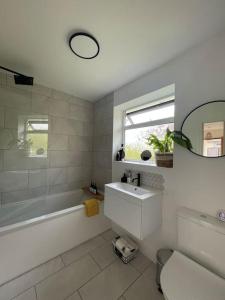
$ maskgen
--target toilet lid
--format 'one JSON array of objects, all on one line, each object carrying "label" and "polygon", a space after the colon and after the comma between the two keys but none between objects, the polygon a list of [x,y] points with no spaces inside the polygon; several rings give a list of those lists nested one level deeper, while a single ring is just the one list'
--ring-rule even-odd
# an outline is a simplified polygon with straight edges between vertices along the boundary
[{"label": "toilet lid", "polygon": [[175,250],[173,254],[163,268],[161,274],[161,285],[163,292],[165,296],[168,300],[225,300],[225,280],[211,272],[202,266],[180,253]]}]

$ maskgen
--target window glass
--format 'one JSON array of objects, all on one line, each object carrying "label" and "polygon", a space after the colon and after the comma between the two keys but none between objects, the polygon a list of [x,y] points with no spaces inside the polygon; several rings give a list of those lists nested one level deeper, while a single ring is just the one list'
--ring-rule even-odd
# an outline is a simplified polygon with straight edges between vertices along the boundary
[{"label": "window glass", "polygon": [[127,126],[133,124],[138,124],[146,122],[154,121],[174,117],[174,103],[170,103],[172,104],[167,104],[164,106],[142,110],[135,112],[127,114],[126,118],[126,122],[125,125]]},{"label": "window glass", "polygon": [[152,146],[147,145],[147,139],[151,134],[155,134],[159,139],[163,139],[166,133],[166,129],[174,130],[174,125],[173,121],[174,117],[175,105],[174,100],[163,103],[154,105],[144,108],[140,108],[133,111],[129,111],[125,114],[124,131],[125,156],[125,160],[137,161],[141,161],[141,153],[145,150],[150,150],[152,154],[151,161],[154,161],[154,152]]},{"label": "window glass", "polygon": [[152,148],[147,144],[147,140],[146,140],[149,136],[150,134],[154,134],[158,136],[159,138],[163,138],[166,132],[166,131],[168,127],[171,131],[174,130],[174,126],[173,122],[168,124],[164,124],[153,126],[139,128],[133,129],[125,130],[125,152],[126,156],[125,158],[126,160],[139,161],[141,160],[140,156],[143,151],[146,150],[150,150],[152,154],[151,161],[154,161],[154,152]]}]

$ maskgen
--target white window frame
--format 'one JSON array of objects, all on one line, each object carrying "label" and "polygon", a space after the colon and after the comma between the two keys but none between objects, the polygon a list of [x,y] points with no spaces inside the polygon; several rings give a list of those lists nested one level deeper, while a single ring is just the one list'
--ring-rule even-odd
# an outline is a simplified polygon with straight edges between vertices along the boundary
[{"label": "white window frame", "polygon": [[[131,111],[136,112],[142,110],[141,105],[137,107],[136,107],[131,110],[132,109],[125,110],[123,113],[122,135],[122,139],[124,147],[125,147],[125,132],[126,130],[142,128],[159,125],[174,123],[174,117],[172,117],[161,119],[158,120],[145,122],[136,124],[126,125],[125,126],[126,122],[127,111]],[[173,101],[175,105],[175,97],[173,96],[170,97],[165,99],[161,99],[158,101],[157,102],[155,101],[146,105],[146,110],[149,109],[153,108],[157,106],[163,106],[167,104],[170,105]],[[141,159],[137,161],[136,160],[132,160],[126,159],[127,162],[133,162],[140,163],[142,162]],[[144,107],[143,110],[145,109]]]}]

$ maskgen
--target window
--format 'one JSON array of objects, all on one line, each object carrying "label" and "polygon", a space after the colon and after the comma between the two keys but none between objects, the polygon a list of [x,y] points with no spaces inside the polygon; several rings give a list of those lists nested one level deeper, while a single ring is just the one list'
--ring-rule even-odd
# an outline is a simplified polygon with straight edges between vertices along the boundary
[{"label": "window", "polygon": [[48,117],[42,116],[20,116],[19,119],[19,145],[20,149],[24,149],[26,151],[26,155],[29,157],[47,157],[48,143]]},{"label": "window", "polygon": [[129,161],[141,161],[140,154],[145,150],[150,150],[152,154],[151,161],[154,161],[154,154],[153,150],[147,143],[146,138],[151,134],[156,134],[159,138],[163,138],[166,132],[167,128],[174,131],[174,110],[175,108],[174,97],[170,97],[169,99],[165,99],[160,102],[156,103],[152,103],[148,105],[142,106],[125,112],[124,125],[124,138],[125,152],[126,154],[125,159]]}]

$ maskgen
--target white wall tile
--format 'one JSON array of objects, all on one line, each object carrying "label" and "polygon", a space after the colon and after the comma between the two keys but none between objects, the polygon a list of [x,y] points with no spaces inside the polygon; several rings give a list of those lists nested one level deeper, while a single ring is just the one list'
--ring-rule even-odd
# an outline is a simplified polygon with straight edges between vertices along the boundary
[{"label": "white wall tile", "polygon": [[69,103],[73,104],[78,105],[89,108],[94,108],[94,106],[93,102],[88,101],[75,96],[70,96],[68,100]]},{"label": "white wall tile", "polygon": [[32,200],[35,198],[42,198],[46,196],[48,191],[48,187],[46,186],[43,186],[35,188],[7,192],[2,192],[2,204],[4,205],[12,203],[17,202],[28,200]]},{"label": "white wall tile", "polygon": [[49,107],[50,103],[49,102],[49,98],[46,96],[38,94],[32,94],[32,101],[31,108],[33,113],[42,114],[43,114],[47,115],[49,112]]},{"label": "white wall tile", "polygon": [[11,108],[5,108],[5,128],[9,128],[18,129],[18,117],[20,114],[21,111],[21,115],[26,113],[22,113],[22,110]]},{"label": "white wall tile", "polygon": [[68,102],[55,99],[50,98],[49,101],[49,114],[55,116],[57,116],[68,117],[69,113],[69,106]]},{"label": "white wall tile", "polygon": [[17,135],[17,131],[16,130],[6,129],[1,128],[0,131],[0,148],[1,150],[12,149],[16,147],[17,143],[17,139],[18,139]]},{"label": "white wall tile", "polygon": [[67,135],[59,134],[51,134],[51,132],[48,136],[48,149],[51,150],[68,150],[68,143],[69,137]]},{"label": "white wall tile", "polygon": [[95,136],[110,135],[112,134],[113,126],[113,120],[110,116],[108,119],[104,119],[100,121],[95,120],[94,129],[94,134]]},{"label": "white wall tile", "polygon": [[83,122],[82,125],[82,134],[79,135],[88,136],[90,137],[93,136],[94,132],[94,124],[92,123],[87,122]]},{"label": "white wall tile", "polygon": [[42,95],[44,96],[51,97],[52,93],[52,89],[42,85],[34,84],[32,88],[32,96],[36,94]]},{"label": "white wall tile", "polygon": [[69,113],[69,117],[73,119],[82,121],[87,122],[93,122],[93,118],[94,116],[92,107],[86,107],[78,105],[71,104],[70,107]]},{"label": "white wall tile", "polygon": [[67,169],[65,168],[50,168],[52,169],[47,169],[47,184],[49,185],[53,185],[62,184],[67,182]]},{"label": "white wall tile", "polygon": [[30,157],[27,156],[25,151],[23,150],[9,150],[4,152],[4,169],[7,170],[21,170],[28,169],[26,170],[33,169],[40,169],[47,168],[48,166],[48,158]]},{"label": "white wall tile", "polygon": [[11,107],[15,108],[16,107],[27,109],[31,109],[31,93],[26,91],[21,90],[16,88],[0,88],[0,105],[2,106]]},{"label": "white wall tile", "polygon": [[57,100],[62,100],[66,101],[72,96],[68,94],[61,91],[60,91],[53,89],[52,88],[52,92],[51,97]]},{"label": "white wall tile", "polygon": [[92,144],[93,140],[92,136],[69,136],[69,150],[78,151],[92,151]]},{"label": "white wall tile", "polygon": [[11,191],[28,188],[28,171],[24,170],[22,171],[10,171],[0,172],[0,191],[4,192]]},{"label": "white wall tile", "polygon": [[56,117],[52,117],[51,119],[52,133],[55,134],[77,135],[83,136],[83,123],[79,121],[70,119]]},{"label": "white wall tile", "polygon": [[93,146],[94,148],[95,153],[97,151],[111,151],[112,153],[112,134],[108,135],[104,135],[96,136],[94,138],[94,143],[93,141],[94,146]]},{"label": "white wall tile", "polygon": [[[25,184],[22,177],[18,181],[16,176],[12,177],[6,176],[3,182],[2,202],[5,204],[15,201],[21,201],[44,195],[48,193],[64,191],[79,188],[85,184],[89,184],[91,178],[92,156],[93,118],[94,104],[88,101],[36,84],[32,87],[21,87],[15,86],[13,76],[8,76],[4,88],[0,87],[0,171],[19,172],[26,170],[29,182]],[[33,115],[31,114],[44,115],[49,115],[48,158],[33,157],[29,157],[24,149],[18,149],[18,117],[22,115]],[[14,183],[15,180],[14,188],[10,189],[10,183]],[[70,171],[66,168],[69,167]]]},{"label": "white wall tile", "polygon": [[68,183],[81,180],[90,179],[91,177],[91,168],[89,167],[68,167],[67,169],[67,173]]},{"label": "white wall tile", "polygon": [[0,150],[0,171],[4,170],[3,169],[3,159],[4,151],[2,150]]},{"label": "white wall tile", "polygon": [[0,107],[0,128],[3,128],[4,126],[4,107]]},{"label": "white wall tile", "polygon": [[82,164],[82,160],[81,162],[82,156],[82,152],[64,151],[49,151],[50,165],[50,167],[57,167],[76,166],[81,166]]},{"label": "white wall tile", "polygon": [[45,186],[47,183],[47,169],[39,169],[35,170],[29,170],[28,177],[29,175],[29,188],[34,188],[42,186]]}]

